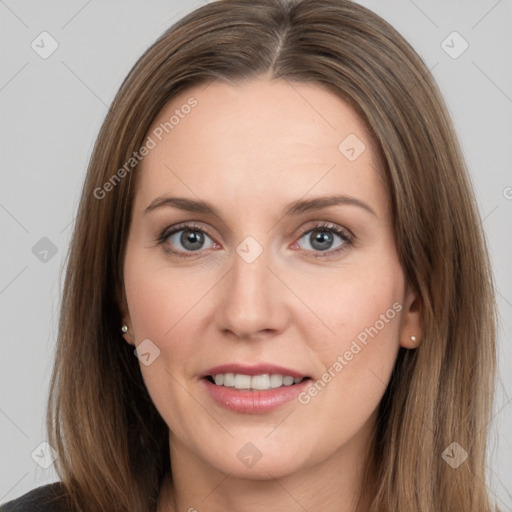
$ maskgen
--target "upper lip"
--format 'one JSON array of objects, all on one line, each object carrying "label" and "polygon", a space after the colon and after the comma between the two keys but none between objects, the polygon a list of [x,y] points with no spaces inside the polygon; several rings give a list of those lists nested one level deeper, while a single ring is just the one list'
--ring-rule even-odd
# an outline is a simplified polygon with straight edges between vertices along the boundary
[{"label": "upper lip", "polygon": [[308,376],[298,371],[269,363],[262,363],[255,365],[249,365],[234,363],[227,363],[229,364],[224,364],[213,367],[207,370],[200,375],[201,378],[214,375],[230,373],[250,375],[250,376],[266,374],[270,374],[303,378]]}]

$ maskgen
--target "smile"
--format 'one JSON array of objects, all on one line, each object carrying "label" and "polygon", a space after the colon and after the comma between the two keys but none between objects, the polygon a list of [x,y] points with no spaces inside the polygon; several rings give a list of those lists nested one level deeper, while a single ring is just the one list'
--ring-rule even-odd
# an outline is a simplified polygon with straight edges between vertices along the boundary
[{"label": "smile", "polygon": [[270,374],[250,375],[238,373],[222,373],[209,376],[209,380],[216,385],[240,390],[261,391],[279,388],[285,386],[290,386],[302,382],[305,378],[276,374]]},{"label": "smile", "polygon": [[[313,384],[313,380],[308,377],[299,377],[285,376],[278,374],[267,374],[253,375],[226,373],[206,376],[200,380],[206,393],[217,406],[241,414],[260,414],[269,413],[287,404],[298,404],[296,399],[299,394],[307,390],[309,386]],[[222,385],[215,383],[214,376],[218,383],[222,381]]]}]

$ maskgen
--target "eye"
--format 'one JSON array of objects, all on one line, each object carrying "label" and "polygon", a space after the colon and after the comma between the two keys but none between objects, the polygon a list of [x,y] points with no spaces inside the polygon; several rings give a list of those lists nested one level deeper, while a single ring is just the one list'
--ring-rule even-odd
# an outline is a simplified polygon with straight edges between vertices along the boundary
[{"label": "eye", "polygon": [[[302,229],[300,240],[293,245],[310,253],[310,257],[327,257],[348,249],[354,242],[354,236],[346,229],[331,223],[319,222],[310,229]],[[157,239],[157,243],[163,245],[165,251],[177,257],[188,257],[199,256],[203,249],[219,248],[219,246],[208,233],[207,229],[192,223],[184,223],[164,230]],[[307,247],[301,247],[299,242],[304,239]]]},{"label": "eye", "polygon": [[[165,229],[158,238],[157,242],[164,245],[164,249],[169,252],[178,256],[183,257],[196,256],[192,253],[197,253],[204,249],[213,248],[218,246],[210,237],[205,229],[194,224],[188,223]],[[172,249],[177,248],[178,250]]]},{"label": "eye", "polygon": [[[350,233],[345,229],[331,223],[321,222],[304,232],[299,240],[305,240],[306,244],[305,250],[324,254],[313,254],[314,257],[323,257],[332,255],[346,249],[353,244],[353,239]],[[296,245],[300,243],[298,241]]]}]

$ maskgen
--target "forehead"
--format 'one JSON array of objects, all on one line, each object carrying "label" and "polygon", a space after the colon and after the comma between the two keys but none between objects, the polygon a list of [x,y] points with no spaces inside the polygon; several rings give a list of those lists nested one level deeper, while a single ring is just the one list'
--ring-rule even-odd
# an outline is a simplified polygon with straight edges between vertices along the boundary
[{"label": "forehead", "polygon": [[309,193],[317,195],[336,192],[365,196],[369,200],[383,202],[384,187],[373,142],[363,122],[343,100],[317,84],[288,82],[284,80],[257,79],[239,84],[228,84],[220,81],[188,89],[172,99],[159,113],[147,134],[154,146],[144,158],[138,168],[136,203],[134,208],[142,209],[155,197],[169,192],[219,202],[226,198],[241,204],[253,197],[289,202]]}]

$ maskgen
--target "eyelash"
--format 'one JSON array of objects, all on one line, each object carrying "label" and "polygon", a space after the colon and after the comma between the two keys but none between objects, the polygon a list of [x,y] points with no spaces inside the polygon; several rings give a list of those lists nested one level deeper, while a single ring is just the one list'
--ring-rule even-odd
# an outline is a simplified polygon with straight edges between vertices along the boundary
[{"label": "eyelash", "polygon": [[[355,243],[355,236],[347,229],[325,221],[322,221],[311,227],[299,229],[299,240],[306,234],[315,231],[333,232],[342,239],[344,243],[336,249],[327,251],[313,251],[315,254],[307,256],[315,258],[327,258],[341,252],[346,250]],[[193,223],[185,222],[172,227],[173,228],[166,227],[160,234],[156,240],[157,245],[164,245],[168,238],[172,235],[181,231],[198,231],[208,235],[213,241],[213,237],[210,233],[209,230]],[[196,251],[180,252],[172,250],[169,246],[164,246],[164,250],[174,256],[184,258],[193,257],[201,251]]]}]

